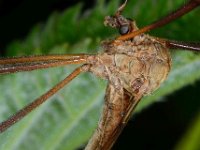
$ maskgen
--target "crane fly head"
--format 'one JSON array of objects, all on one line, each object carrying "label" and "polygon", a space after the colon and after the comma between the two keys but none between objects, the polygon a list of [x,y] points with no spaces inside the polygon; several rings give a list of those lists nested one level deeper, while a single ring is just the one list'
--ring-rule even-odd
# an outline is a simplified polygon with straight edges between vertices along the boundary
[{"label": "crane fly head", "polygon": [[116,13],[112,16],[106,16],[104,20],[104,25],[106,26],[110,26],[110,27],[118,29],[120,34],[123,35],[127,34],[136,30],[138,30],[138,27],[136,25],[135,21],[134,21],[131,19],[127,18],[122,15],[121,14],[123,10],[126,5],[127,1],[125,1],[118,9]]}]

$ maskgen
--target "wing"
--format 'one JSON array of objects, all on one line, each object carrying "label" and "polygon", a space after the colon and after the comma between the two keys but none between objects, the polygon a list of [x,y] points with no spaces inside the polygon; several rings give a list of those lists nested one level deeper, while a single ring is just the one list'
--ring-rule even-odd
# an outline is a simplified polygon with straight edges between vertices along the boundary
[{"label": "wing", "polygon": [[105,99],[105,103],[103,109],[102,115],[98,125],[98,127],[89,142],[85,149],[88,150],[110,150],[113,145],[118,137],[125,126],[130,117],[133,110],[138,103],[140,101],[141,97],[134,97],[124,89],[116,89],[113,85],[109,84],[106,91]]}]

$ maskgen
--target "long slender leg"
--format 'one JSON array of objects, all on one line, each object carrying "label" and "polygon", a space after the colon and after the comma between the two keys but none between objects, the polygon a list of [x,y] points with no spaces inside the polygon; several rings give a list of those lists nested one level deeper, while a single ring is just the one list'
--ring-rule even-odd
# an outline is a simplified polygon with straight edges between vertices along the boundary
[{"label": "long slender leg", "polygon": [[83,54],[62,54],[60,55],[46,55],[42,56],[44,55],[38,56],[27,56],[19,57],[5,58],[1,58],[0,61],[0,65],[5,64],[10,64],[21,63],[40,62],[52,61],[65,60],[70,60],[83,59],[89,55]]},{"label": "long slender leg", "polygon": [[30,71],[38,69],[42,69],[54,67],[63,66],[70,64],[78,64],[85,63],[87,62],[83,60],[81,61],[71,61],[65,60],[67,61],[62,61],[48,62],[32,63],[28,64],[30,63],[24,64],[16,64],[8,65],[0,66],[0,74],[8,74],[18,72],[26,71]]},{"label": "long slender leg", "polygon": [[76,69],[68,76],[63,80],[56,85],[51,89],[40,97],[25,107],[9,118],[5,121],[0,124],[0,133],[1,133],[14,124],[20,120],[28,114],[33,110],[50,98],[53,95],[61,89],[72,80],[78,75],[82,72],[87,71],[89,69],[89,65],[84,65]]},{"label": "long slender leg", "polygon": [[144,33],[153,29],[155,29],[161,27],[166,24],[167,24],[172,21],[178,18],[194,9],[200,5],[200,0],[190,0],[189,2],[184,5],[174,12],[159,20],[154,23],[151,24],[140,29],[125,35],[123,35],[119,37],[118,36],[118,40],[125,40],[130,39],[136,36],[137,35]]},{"label": "long slender leg", "polygon": [[171,49],[183,49],[191,51],[200,52],[200,43],[190,42],[177,41],[165,39],[160,38],[156,38],[157,40],[165,45],[167,45],[165,46]]},{"label": "long slender leg", "polygon": [[85,55],[81,54],[79,55],[60,55],[42,56],[33,56],[25,57],[9,58],[1,59],[0,62],[0,74],[5,74],[18,72],[23,71],[29,71],[39,69],[41,69],[53,67],[62,66],[70,64],[78,64],[87,63],[87,59],[89,55]]}]

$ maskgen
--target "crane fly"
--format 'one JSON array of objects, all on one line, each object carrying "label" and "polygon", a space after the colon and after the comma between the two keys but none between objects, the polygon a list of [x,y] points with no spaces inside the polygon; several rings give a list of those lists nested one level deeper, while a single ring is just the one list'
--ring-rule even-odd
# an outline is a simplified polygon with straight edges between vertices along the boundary
[{"label": "crane fly", "polygon": [[36,56],[31,56],[8,58],[0,59],[0,74],[7,74],[25,71],[30,71],[40,69],[62,66],[73,64],[81,64],[83,65],[77,68],[68,76],[47,92],[23,108],[15,114],[0,124],[0,132],[6,132],[7,129],[19,121],[33,110],[43,103],[56,93],[81,73],[86,72],[90,72],[101,78],[108,80],[104,105],[100,121],[96,130],[85,148],[87,150],[107,150],[111,149],[116,140],[128,121],[133,111],[142,97],[151,93],[159,87],[161,83],[165,81],[171,68],[171,57],[168,49],[177,49],[179,48],[196,52],[200,52],[200,43],[191,43],[169,40],[150,36],[144,33],[163,26],[189,12],[200,5],[200,0],[191,0],[174,12],[152,24],[139,29],[134,20],[128,19],[121,14],[127,4],[127,0],[118,8],[118,9],[114,15],[105,17],[104,24],[111,27],[119,30],[120,36],[113,40],[109,40],[103,41],[102,46],[103,52],[96,54],[82,54],[58,55]]}]

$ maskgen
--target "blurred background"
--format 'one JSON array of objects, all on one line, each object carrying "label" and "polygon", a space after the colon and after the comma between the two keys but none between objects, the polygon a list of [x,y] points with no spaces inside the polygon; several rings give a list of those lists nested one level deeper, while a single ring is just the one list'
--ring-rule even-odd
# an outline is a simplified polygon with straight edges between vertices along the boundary
[{"label": "blurred background", "polygon": [[0,20],[1,18],[0,25],[1,29],[0,30],[1,36],[0,34],[1,41],[0,46],[1,54],[5,54],[6,48],[5,48],[8,43],[16,39],[22,39],[26,37],[28,33],[35,24],[45,22],[51,13],[55,11],[62,11],[77,4],[78,3],[82,3],[83,5],[82,10],[84,11],[88,9],[93,7],[95,4],[95,0],[90,0],[92,1],[86,0],[72,0],[74,1],[66,0],[51,0],[47,3],[44,1],[35,0],[35,1],[31,0],[27,1],[23,0],[14,1],[16,0],[1,0],[0,3]]},{"label": "blurred background", "polygon": [[[141,110],[130,120],[114,147],[115,150],[128,149],[144,150],[148,149],[157,150],[169,150],[173,149],[190,150],[200,150],[200,143],[195,141],[200,139],[200,97],[200,75],[195,80],[168,94],[163,95],[162,98]],[[61,13],[81,3],[81,7],[76,21],[83,18],[92,17],[94,21],[89,23],[85,23],[86,27],[82,27],[83,29],[87,27],[86,31],[101,25],[103,28],[102,20],[95,21],[95,19],[101,18],[102,12],[99,12],[99,16],[91,15],[99,3],[95,0],[76,0],[72,1],[68,0],[51,0],[47,1],[31,0],[26,1],[24,0],[0,0],[0,53],[1,57],[12,56],[24,54],[38,54],[49,53],[47,49],[53,46],[41,46],[42,51],[38,52],[38,47],[36,46],[29,50],[22,50],[30,47],[24,45],[20,51],[17,46],[19,43],[28,42],[28,35],[30,36],[35,27],[40,25],[40,31],[43,32],[45,27],[45,22],[48,22],[51,15],[56,13]],[[200,35],[199,31],[200,25],[198,12],[200,12],[198,7],[194,14],[188,14],[186,18],[182,18],[171,26],[151,32],[153,35],[161,37],[187,41],[200,41]],[[147,0],[140,2],[135,0],[134,11],[125,12],[125,14],[129,14],[128,18],[136,17],[140,27],[154,21],[168,12],[172,12],[174,10],[181,4],[186,2],[182,0],[176,2],[170,1],[166,4],[155,0]],[[70,29],[74,30],[74,34],[80,33],[80,37],[76,38],[72,37],[68,44],[74,45],[78,41],[76,40],[84,41],[84,38],[92,38],[97,42],[114,36],[118,34],[117,31],[102,29],[95,32],[95,29],[86,32],[82,30],[75,32],[76,29]],[[110,6],[107,12],[115,10],[116,6]],[[104,2],[105,6],[113,4],[109,1]],[[87,48],[95,48],[96,45],[91,44]],[[62,40],[57,40],[58,45],[62,43]],[[82,149],[83,144],[75,149]],[[178,51],[171,55],[178,55]],[[128,5],[128,9],[130,10],[132,6]],[[135,11],[137,15],[133,15]],[[100,49],[98,45],[96,49]],[[69,18],[69,21],[74,20]],[[200,70],[200,67],[195,69]],[[149,9],[148,6],[152,6]],[[68,26],[66,23],[66,29]]]}]

